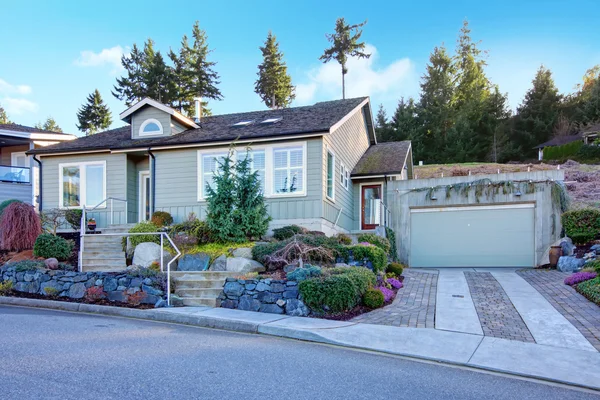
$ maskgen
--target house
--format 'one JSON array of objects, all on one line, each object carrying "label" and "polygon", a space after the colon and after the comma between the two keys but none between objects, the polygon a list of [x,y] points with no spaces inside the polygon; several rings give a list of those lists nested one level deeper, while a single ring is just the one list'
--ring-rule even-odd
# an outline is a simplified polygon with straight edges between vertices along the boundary
[{"label": "house", "polygon": [[76,138],[74,135],[48,131],[31,127],[15,124],[0,124],[0,202],[10,199],[16,199],[36,205],[38,205],[39,189],[37,182],[39,171],[37,160],[25,153],[29,150],[38,149],[51,145],[64,142],[68,142]]},{"label": "house", "polygon": [[538,151],[538,160],[543,161],[543,156],[544,148],[548,147],[559,146],[575,142],[582,141],[586,145],[592,144],[600,135],[600,123],[591,125],[571,135],[563,136],[559,136],[554,138],[535,147]]},{"label": "house", "polygon": [[152,99],[143,99],[120,114],[126,126],[42,148],[33,148],[27,153],[37,156],[41,163],[42,209],[98,207],[88,214],[94,217],[99,227],[149,220],[155,210],[167,211],[178,221],[185,220],[191,212],[203,219],[206,213],[206,187],[211,184],[220,159],[224,157],[233,144],[238,157],[250,151],[253,170],[258,171],[269,212],[273,219],[269,229],[291,224],[296,224],[331,235],[340,232],[373,230],[388,223],[390,212],[385,202],[385,185],[390,181],[412,179],[412,155],[410,142],[378,144],[375,136],[371,105],[368,97],[322,102],[309,106],[211,116],[192,119]]}]

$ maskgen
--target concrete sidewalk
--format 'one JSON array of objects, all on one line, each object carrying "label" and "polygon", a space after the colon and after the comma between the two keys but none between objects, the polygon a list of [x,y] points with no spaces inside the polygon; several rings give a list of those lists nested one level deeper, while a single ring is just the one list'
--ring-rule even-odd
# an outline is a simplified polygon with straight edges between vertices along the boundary
[{"label": "concrete sidewalk", "polygon": [[0,297],[0,304],[66,310],[184,324],[196,326],[270,335],[368,350],[471,367],[568,384],[599,390],[600,352],[513,341],[464,333],[422,328],[408,328],[285,316],[217,308],[200,307],[169,308],[145,310],[10,297]]}]

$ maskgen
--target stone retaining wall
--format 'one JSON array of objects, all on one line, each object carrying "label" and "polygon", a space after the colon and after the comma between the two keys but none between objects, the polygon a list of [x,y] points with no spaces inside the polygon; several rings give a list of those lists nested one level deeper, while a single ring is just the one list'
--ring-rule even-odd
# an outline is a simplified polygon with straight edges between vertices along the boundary
[{"label": "stone retaining wall", "polygon": [[300,295],[297,282],[284,280],[262,279],[243,280],[232,278],[227,278],[223,290],[218,298],[221,307],[226,308],[278,314],[286,314],[292,316],[309,316],[310,310],[303,302]]},{"label": "stone retaining wall", "polygon": [[147,294],[141,303],[148,304],[156,304],[162,302],[164,295],[162,284],[157,277],[139,277],[130,275],[126,273],[84,272],[76,272],[72,271],[35,269],[23,271],[18,271],[16,266],[6,266],[0,267],[0,281],[13,281],[13,290],[20,292],[81,299],[85,297],[87,289],[93,287],[102,287],[109,301],[127,302],[127,295],[142,291]]}]

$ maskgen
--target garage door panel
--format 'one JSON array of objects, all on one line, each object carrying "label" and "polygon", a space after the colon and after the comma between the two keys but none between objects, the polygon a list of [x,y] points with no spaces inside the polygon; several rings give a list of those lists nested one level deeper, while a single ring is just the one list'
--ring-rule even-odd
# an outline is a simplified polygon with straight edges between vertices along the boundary
[{"label": "garage door panel", "polygon": [[481,209],[471,208],[467,210],[454,209],[450,211],[411,212],[411,266],[418,267],[529,267],[534,264],[534,208],[498,208],[482,207]]}]

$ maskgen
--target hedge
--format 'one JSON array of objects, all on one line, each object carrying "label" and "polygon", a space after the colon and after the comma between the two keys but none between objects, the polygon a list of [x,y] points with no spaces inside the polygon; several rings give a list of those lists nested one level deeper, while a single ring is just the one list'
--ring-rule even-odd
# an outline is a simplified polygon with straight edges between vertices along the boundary
[{"label": "hedge", "polygon": [[586,244],[595,238],[600,232],[600,211],[596,209],[588,208],[586,209],[574,210],[563,213],[561,219],[562,224],[565,230],[566,236],[570,237],[575,244]]},{"label": "hedge", "polygon": [[380,272],[384,271],[387,265],[387,254],[380,248],[373,245],[369,246],[361,245],[356,245],[352,246],[345,246],[338,249],[340,256],[348,262],[350,252],[351,250],[355,261],[361,261],[366,259],[372,262],[374,272]]},{"label": "hedge", "polygon": [[583,141],[580,140],[558,146],[552,146],[543,148],[543,160],[556,160],[560,161],[565,160],[569,158],[574,158],[578,153],[580,149],[583,145]]}]

